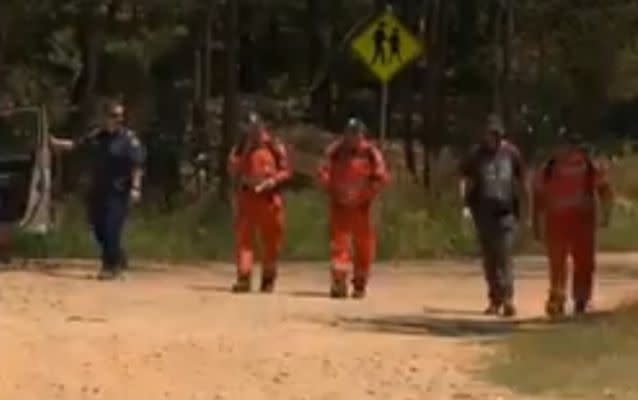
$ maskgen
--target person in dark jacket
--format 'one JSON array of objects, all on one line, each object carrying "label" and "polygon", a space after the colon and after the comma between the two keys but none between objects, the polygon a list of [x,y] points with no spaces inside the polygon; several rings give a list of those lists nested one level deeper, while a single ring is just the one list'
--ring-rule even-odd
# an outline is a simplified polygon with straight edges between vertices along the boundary
[{"label": "person in dark jacket", "polygon": [[126,256],[122,246],[122,235],[131,202],[139,202],[141,195],[142,168],[145,157],[145,153],[141,144],[135,133],[124,125],[125,109],[121,103],[112,103],[107,109],[108,114],[105,126],[75,141],[51,137],[51,144],[54,149],[66,150],[91,151],[93,158],[92,178],[87,201],[88,215],[93,232],[102,252],[102,268],[98,280],[112,280],[122,276],[122,272],[128,265]]},{"label": "person in dark jacket", "polygon": [[524,162],[517,148],[504,138],[504,128],[499,116],[491,116],[481,139],[462,163],[461,194],[465,201],[464,215],[472,217],[480,244],[485,278],[487,283],[489,303],[485,313],[489,315],[501,314],[506,317],[513,317],[516,313],[514,302],[514,281],[512,251],[518,230],[520,214],[521,194],[526,187],[526,174]]}]

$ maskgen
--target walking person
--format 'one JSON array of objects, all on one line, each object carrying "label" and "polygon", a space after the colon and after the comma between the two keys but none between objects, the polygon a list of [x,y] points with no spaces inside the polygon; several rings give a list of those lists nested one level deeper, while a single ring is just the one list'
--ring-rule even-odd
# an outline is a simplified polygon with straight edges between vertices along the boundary
[{"label": "walking person", "polygon": [[389,174],[381,151],[370,141],[366,138],[367,128],[360,120],[353,118],[348,121],[343,137],[328,146],[318,172],[320,185],[329,196],[332,274],[331,297],[340,299],[348,297],[348,276],[352,266],[353,274],[352,285],[353,289],[352,297],[359,299],[365,297],[372,264],[376,249],[376,234],[370,214],[373,203],[382,189],[388,184]]},{"label": "walking person", "polygon": [[598,222],[604,227],[609,224],[613,197],[613,193],[604,170],[598,167],[583,147],[579,136],[564,130],[561,136],[561,142],[554,151],[551,157],[538,172],[535,181],[532,220],[535,237],[540,240],[543,236],[549,263],[549,293],[545,308],[547,315],[551,317],[559,317],[565,315],[565,304],[567,299],[568,257],[570,255],[573,263],[572,296],[575,314],[582,314],[587,311],[592,295],[594,275],[596,267],[595,256],[595,245]]},{"label": "walking person", "polygon": [[502,315],[506,317],[512,317],[516,315],[514,300],[514,278],[512,253],[519,226],[521,199],[526,187],[526,173],[524,164],[518,149],[504,138],[504,128],[499,116],[491,116],[479,144],[473,148],[461,167],[462,177],[460,187],[461,195],[465,202],[464,214],[472,216],[480,246],[485,279],[488,287],[489,304],[485,311],[487,315]]},{"label": "walking person", "polygon": [[107,108],[107,117],[103,128],[97,130],[75,141],[51,137],[51,147],[63,151],[88,151],[92,153],[93,166],[91,183],[87,199],[88,216],[95,237],[101,249],[102,268],[98,276],[99,280],[113,280],[122,277],[122,273],[128,266],[127,258],[122,246],[122,234],[128,215],[130,203],[139,201],[141,197],[141,188],[145,155],[142,145],[134,132],[125,126],[125,109],[121,103],[112,103]]},{"label": "walking person", "polygon": [[246,293],[251,291],[251,281],[254,255],[253,235],[258,232],[263,249],[262,260],[261,292],[270,293],[274,291],[278,272],[278,261],[284,234],[284,208],[281,185],[291,178],[292,174],[285,145],[268,131],[259,116],[254,113],[250,115],[246,134],[241,142],[232,149],[228,161],[229,173],[236,183],[236,191],[234,195],[235,211],[235,229],[237,280],[231,289],[236,293]]}]

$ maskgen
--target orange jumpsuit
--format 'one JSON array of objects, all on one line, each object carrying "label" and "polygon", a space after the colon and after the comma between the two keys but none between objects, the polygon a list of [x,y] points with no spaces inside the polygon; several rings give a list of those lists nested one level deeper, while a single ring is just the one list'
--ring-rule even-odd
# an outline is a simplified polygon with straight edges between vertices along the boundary
[{"label": "orange jumpsuit", "polygon": [[333,281],[342,282],[347,279],[352,261],[350,240],[352,239],[355,254],[353,267],[354,273],[353,285],[355,289],[364,290],[367,283],[376,248],[376,235],[370,215],[371,205],[378,194],[389,181],[389,174],[381,151],[373,143],[361,138],[352,146],[339,139],[327,148],[324,160],[319,169],[319,183],[330,196],[330,226],[332,273]]},{"label": "orange jumpsuit", "polygon": [[[285,146],[272,138],[268,132],[262,131],[257,142],[252,145],[240,146],[232,150],[229,159],[229,172],[241,182],[237,185],[235,196],[235,212],[236,257],[237,273],[240,278],[249,277],[252,271],[253,261],[253,235],[257,232],[260,237],[262,245],[262,274],[265,279],[275,279],[277,274],[277,262],[283,239],[284,221],[283,199],[278,186],[291,177],[291,171]],[[275,182],[274,188],[257,193],[252,182],[257,182],[271,177]]]},{"label": "orange jumpsuit", "polygon": [[597,221],[595,194],[610,200],[612,193],[604,172],[596,167],[585,151],[573,150],[565,154],[553,158],[537,176],[535,187],[535,203],[536,212],[542,212],[544,219],[546,248],[550,266],[550,300],[561,303],[565,301],[568,275],[567,258],[571,254],[574,267],[573,271],[572,294],[574,301],[584,304],[588,303],[592,295],[593,277],[595,269],[595,241]]}]

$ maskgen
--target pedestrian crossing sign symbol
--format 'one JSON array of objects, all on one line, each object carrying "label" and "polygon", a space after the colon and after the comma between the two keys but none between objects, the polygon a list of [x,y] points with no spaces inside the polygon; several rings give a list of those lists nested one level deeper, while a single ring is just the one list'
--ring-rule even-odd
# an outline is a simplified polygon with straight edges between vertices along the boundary
[{"label": "pedestrian crossing sign symbol", "polygon": [[400,70],[423,54],[423,48],[419,40],[413,36],[405,26],[390,12],[386,12],[377,18],[360,33],[351,43],[351,49],[369,68],[381,82],[389,82]]}]

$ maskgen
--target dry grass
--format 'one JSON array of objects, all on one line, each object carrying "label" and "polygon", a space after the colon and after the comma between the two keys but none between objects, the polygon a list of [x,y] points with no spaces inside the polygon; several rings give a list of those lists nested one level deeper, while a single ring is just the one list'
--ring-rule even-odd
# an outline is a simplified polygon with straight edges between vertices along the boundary
[{"label": "dry grass", "polygon": [[544,331],[537,332],[518,333],[508,340],[507,344],[494,355],[486,376],[496,383],[508,386],[522,393],[537,395],[551,394],[560,398],[599,399],[608,398],[628,400],[638,398],[638,379],[636,379],[636,368],[638,357],[638,303],[621,307],[615,312],[608,315],[593,316],[586,319],[553,326]]}]

